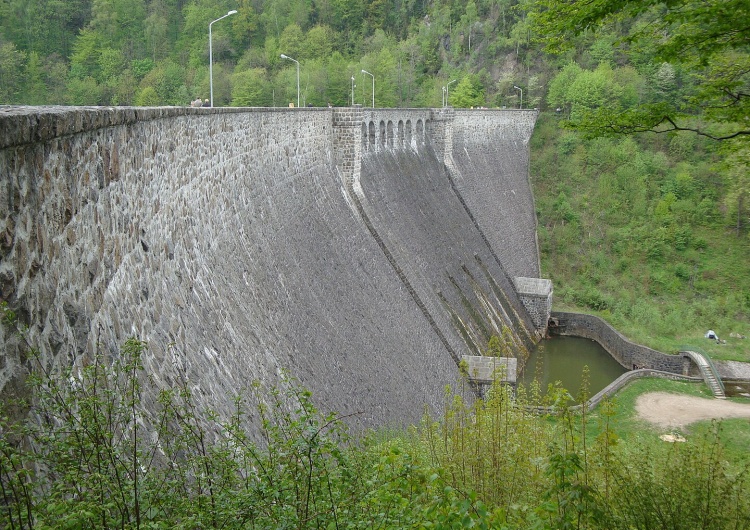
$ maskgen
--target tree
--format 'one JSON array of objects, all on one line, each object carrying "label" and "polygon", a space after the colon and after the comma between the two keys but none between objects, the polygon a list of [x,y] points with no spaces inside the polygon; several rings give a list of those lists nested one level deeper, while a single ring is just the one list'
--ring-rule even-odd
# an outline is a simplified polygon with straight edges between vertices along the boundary
[{"label": "tree", "polygon": [[25,59],[25,54],[17,49],[13,43],[4,43],[0,42],[0,101],[4,104],[17,102],[18,93],[21,88],[20,80],[22,79],[21,71],[22,72]]},{"label": "tree", "polygon": [[[158,104],[179,105],[186,105],[190,100],[190,98],[198,97],[205,98],[206,91],[200,92],[195,91],[195,94],[186,94],[181,89],[184,85],[186,75],[184,69],[179,65],[171,61],[167,61],[159,64],[148,73],[141,81],[141,90],[135,101],[142,101],[144,92],[149,96],[148,105],[156,104],[150,92],[145,92],[144,89],[148,87],[152,87],[157,95]],[[215,66],[215,82],[217,75],[217,70]],[[144,103],[136,103],[140,105]]]},{"label": "tree", "polygon": [[731,155],[725,162],[727,168],[727,172],[731,183],[727,194],[724,200],[727,219],[735,228],[738,234],[742,229],[747,228],[750,223],[750,176],[746,169],[750,164],[750,149],[742,149]]},{"label": "tree", "polygon": [[102,105],[102,88],[92,76],[86,76],[81,78],[74,77],[69,80],[67,86],[67,103],[73,105]]},{"label": "tree", "polygon": [[311,58],[325,58],[329,57],[333,48],[333,38],[331,30],[326,26],[318,25],[309,30],[305,38],[305,56]]},{"label": "tree", "polygon": [[279,49],[285,54],[299,61],[303,56],[308,57],[304,49],[304,35],[299,25],[295,24],[291,24],[283,30],[279,39]]},{"label": "tree", "polygon": [[268,89],[269,87],[268,79],[265,70],[261,68],[255,68],[248,70],[234,73],[232,77],[232,99],[231,104],[234,106],[272,106],[272,95]]},{"label": "tree", "polygon": [[463,77],[449,94],[450,100],[450,106],[459,108],[479,107],[485,105],[485,91],[477,75],[472,74]]},{"label": "tree", "polygon": [[582,73],[582,69],[576,62],[570,62],[556,75],[550,83],[547,98],[549,105],[554,108],[566,109],[569,111],[571,102],[568,95],[570,87],[578,76]]},{"label": "tree", "polygon": [[571,105],[571,117],[575,119],[578,116],[592,110],[601,108],[609,103],[608,108],[617,102],[622,92],[621,88],[613,82],[612,69],[604,62],[594,71],[582,70],[568,87],[567,98]]},{"label": "tree", "polygon": [[169,50],[167,37],[168,23],[168,19],[162,13],[154,12],[148,16],[144,22],[144,34],[148,51],[151,55],[152,60],[155,62],[165,57]]},{"label": "tree", "polygon": [[[691,131],[720,141],[750,136],[750,130],[746,118],[750,113],[750,36],[746,25],[750,17],[750,4],[744,0],[708,0],[697,2],[690,0],[620,0],[613,2],[592,2],[588,0],[572,0],[562,3],[555,0],[536,0],[532,17],[548,51],[558,53],[571,47],[575,37],[591,31],[601,31],[618,22],[640,19],[648,23],[632,25],[632,31],[621,43],[634,48],[651,48],[660,65],[680,66],[691,73],[695,89],[693,93],[669,100],[641,104],[627,109],[600,108],[582,117],[577,124],[580,128],[599,134],[613,133]],[[690,119],[695,116],[707,117],[705,124],[697,125]],[[661,70],[661,76],[668,75],[669,71]]]},{"label": "tree", "polygon": [[351,105],[351,75],[347,74],[352,70],[343,56],[339,51],[334,51],[328,60],[326,66],[326,70],[328,82],[326,88],[326,102],[330,102],[335,106],[347,106]]},{"label": "tree", "polygon": [[92,19],[88,26],[107,36],[108,45],[118,48],[127,59],[137,58],[142,52],[143,48],[144,22],[146,18],[145,0],[93,0]]},{"label": "tree", "polygon": [[156,106],[160,104],[159,97],[155,89],[151,86],[147,86],[141,90],[136,97],[135,104],[139,106]]},{"label": "tree", "polygon": [[30,52],[28,62],[26,68],[26,78],[25,89],[26,97],[25,102],[32,105],[41,105],[46,103],[47,88],[44,79],[44,71],[41,59],[37,53],[32,51]]},{"label": "tree", "polygon": [[470,55],[472,50],[472,33],[474,24],[478,22],[478,18],[477,7],[474,0],[469,0],[466,5],[465,14],[461,16],[460,23],[461,32],[465,32],[464,40],[466,47],[467,54]]}]

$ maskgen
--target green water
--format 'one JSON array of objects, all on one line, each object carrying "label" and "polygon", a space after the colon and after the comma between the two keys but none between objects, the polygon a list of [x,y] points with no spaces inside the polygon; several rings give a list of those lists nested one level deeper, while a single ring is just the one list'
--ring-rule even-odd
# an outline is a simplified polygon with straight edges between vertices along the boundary
[{"label": "green water", "polygon": [[589,395],[593,396],[624,373],[626,369],[619,365],[600,344],[593,340],[576,337],[555,337],[540,342],[530,356],[518,381],[527,385],[537,378],[544,390],[549,384],[559,380],[572,396],[576,396],[581,385],[581,378],[584,365],[589,367]]}]

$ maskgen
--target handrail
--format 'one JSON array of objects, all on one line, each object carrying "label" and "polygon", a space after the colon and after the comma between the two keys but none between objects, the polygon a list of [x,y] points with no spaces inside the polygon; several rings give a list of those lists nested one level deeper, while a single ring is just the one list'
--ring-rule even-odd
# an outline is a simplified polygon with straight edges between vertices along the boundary
[{"label": "handrail", "polygon": [[[655,377],[665,379],[693,382],[702,382],[704,378],[698,378],[652,369],[639,369],[626,372],[592,397],[583,404],[570,405],[569,410],[576,411],[580,410],[585,406],[586,410],[592,409],[602,401],[614,394],[625,386],[626,384],[635,379],[647,377]],[[527,406],[528,409],[538,413],[547,414],[554,413],[556,409],[554,406]]]},{"label": "handrail", "polygon": [[690,345],[680,346],[680,352],[685,352],[692,351],[701,355],[702,355],[709,365],[717,381],[721,388],[722,392],[725,392],[725,388],[718,371],[711,358],[707,352],[701,348]]}]

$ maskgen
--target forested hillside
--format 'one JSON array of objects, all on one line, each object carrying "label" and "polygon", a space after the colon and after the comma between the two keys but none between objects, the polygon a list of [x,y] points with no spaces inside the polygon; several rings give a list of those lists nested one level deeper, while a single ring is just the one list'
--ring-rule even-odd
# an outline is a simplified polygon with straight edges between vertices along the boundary
[{"label": "forested hillside", "polygon": [[375,75],[377,107],[442,105],[442,86],[456,78],[459,82],[450,87],[452,103],[461,105],[518,105],[520,93],[512,88],[526,80],[534,86],[525,92],[526,106],[539,105],[541,93],[539,77],[529,76],[528,51],[531,37],[525,25],[525,10],[513,0],[454,1],[450,2],[355,0],[3,0],[0,4],[0,103],[133,105],[186,105],[197,96],[207,97],[209,90],[209,23],[236,8],[237,13],[212,26],[214,101],[215,105],[283,106],[296,99],[296,64],[280,57],[282,53],[300,62],[301,101],[314,105],[350,105],[354,83],[356,103],[371,102],[371,77],[362,78],[362,68]]},{"label": "forested hillside", "polygon": [[[555,281],[558,304],[598,312],[634,340],[669,352],[689,345],[707,350],[717,357],[750,361],[750,345],[742,336],[750,335],[750,248],[748,244],[750,132],[750,3],[733,0],[692,1],[688,0],[603,2],[539,0],[532,15],[534,32],[547,51],[568,60],[550,81],[544,101],[556,111],[539,121],[532,157],[545,273]],[[703,337],[707,329],[714,329],[722,340],[720,345]]]},{"label": "forested hillside", "polygon": [[555,281],[557,305],[599,312],[634,339],[667,350],[695,340],[724,357],[750,360],[750,341],[730,340],[726,346],[700,341],[710,327],[729,340],[729,332],[750,336],[750,172],[750,36],[748,3],[739,0],[602,2],[535,0],[0,0],[0,104],[141,105],[187,105],[197,97],[209,98],[209,24],[236,8],[237,12],[212,25],[214,104],[218,106],[286,106],[297,98],[296,64],[281,55],[299,61],[301,105],[371,105],[373,73],[377,107],[441,106],[447,85],[450,105],[457,107],[537,107],[543,112],[532,148],[532,172],[537,200],[544,275]]}]

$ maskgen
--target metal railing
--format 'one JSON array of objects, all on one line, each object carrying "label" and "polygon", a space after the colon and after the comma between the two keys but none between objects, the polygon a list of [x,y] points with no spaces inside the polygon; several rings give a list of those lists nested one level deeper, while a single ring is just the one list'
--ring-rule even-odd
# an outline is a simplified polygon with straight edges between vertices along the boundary
[{"label": "metal railing", "polygon": [[691,345],[684,345],[679,347],[681,352],[685,352],[690,351],[700,354],[705,359],[714,375],[722,391],[725,392],[725,388],[718,371],[709,354],[704,350],[702,348]]}]

